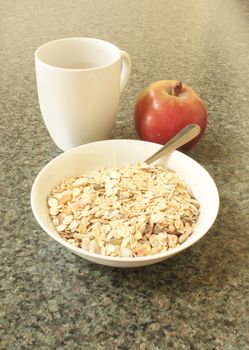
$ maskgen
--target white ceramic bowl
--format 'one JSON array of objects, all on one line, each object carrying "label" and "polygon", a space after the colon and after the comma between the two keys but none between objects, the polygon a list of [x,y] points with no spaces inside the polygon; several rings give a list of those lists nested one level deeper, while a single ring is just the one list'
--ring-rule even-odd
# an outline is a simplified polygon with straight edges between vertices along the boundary
[{"label": "white ceramic bowl", "polygon": [[169,155],[162,158],[159,163],[173,170],[188,184],[194,195],[201,205],[199,218],[195,229],[191,236],[181,245],[168,251],[155,255],[133,258],[111,257],[103,256],[85,251],[79,248],[73,246],[65,240],[57,233],[49,216],[47,205],[47,197],[54,186],[58,184],[64,179],[75,176],[80,175],[86,171],[119,165],[123,165],[146,159],[162,146],[154,143],[135,140],[106,140],[87,144],[70,150],[58,156],[47,164],[40,172],[34,182],[31,193],[31,204],[33,212],[40,226],[55,240],[72,252],[90,261],[104,265],[120,267],[135,267],[148,265],[156,263],[166,259],[184,250],[192,245],[205,235],[215,221],[218,212],[219,204],[219,197],[217,188],[213,180],[206,170],[198,163],[186,155],[178,151],[175,151]]}]

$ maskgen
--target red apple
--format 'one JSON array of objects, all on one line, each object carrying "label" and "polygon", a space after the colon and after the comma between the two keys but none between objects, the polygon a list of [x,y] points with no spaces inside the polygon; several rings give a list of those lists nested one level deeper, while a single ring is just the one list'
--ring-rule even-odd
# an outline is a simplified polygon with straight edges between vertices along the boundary
[{"label": "red apple", "polygon": [[189,86],[179,81],[173,80],[161,80],[152,84],[142,91],[136,102],[134,113],[135,126],[139,136],[143,140],[157,143],[164,144],[177,134],[181,129],[190,124],[194,123],[199,125],[201,129],[200,134],[194,139],[180,148],[185,151],[189,150],[199,141],[205,130],[207,123],[207,112],[204,104],[195,91]]}]

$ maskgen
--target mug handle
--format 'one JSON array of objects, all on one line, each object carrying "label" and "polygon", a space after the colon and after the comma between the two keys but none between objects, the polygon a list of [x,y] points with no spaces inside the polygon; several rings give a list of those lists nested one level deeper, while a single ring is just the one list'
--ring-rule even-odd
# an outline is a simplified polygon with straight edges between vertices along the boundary
[{"label": "mug handle", "polygon": [[120,50],[121,54],[121,58],[122,66],[121,73],[120,90],[120,94],[121,94],[126,85],[128,81],[131,70],[131,60],[129,55],[127,52]]}]

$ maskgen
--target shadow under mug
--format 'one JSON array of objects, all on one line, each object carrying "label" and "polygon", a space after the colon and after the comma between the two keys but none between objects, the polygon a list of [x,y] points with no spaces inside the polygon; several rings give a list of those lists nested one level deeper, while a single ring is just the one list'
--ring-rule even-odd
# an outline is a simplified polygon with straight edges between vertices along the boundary
[{"label": "shadow under mug", "polygon": [[131,69],[131,62],[128,54],[109,42],[92,38],[66,38],[49,42],[39,47],[35,53],[35,64],[38,96],[40,107],[44,121],[50,135],[54,142],[61,150],[65,151],[77,146],[87,143],[111,138],[118,110],[120,95],[127,83]]}]

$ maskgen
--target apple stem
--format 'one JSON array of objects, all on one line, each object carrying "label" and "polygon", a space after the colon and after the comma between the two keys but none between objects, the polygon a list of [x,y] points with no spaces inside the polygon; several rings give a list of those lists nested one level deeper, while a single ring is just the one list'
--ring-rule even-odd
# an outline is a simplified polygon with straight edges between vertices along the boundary
[{"label": "apple stem", "polygon": [[173,96],[177,96],[181,93],[182,87],[182,83],[181,81],[177,81],[172,89],[172,94]]}]

